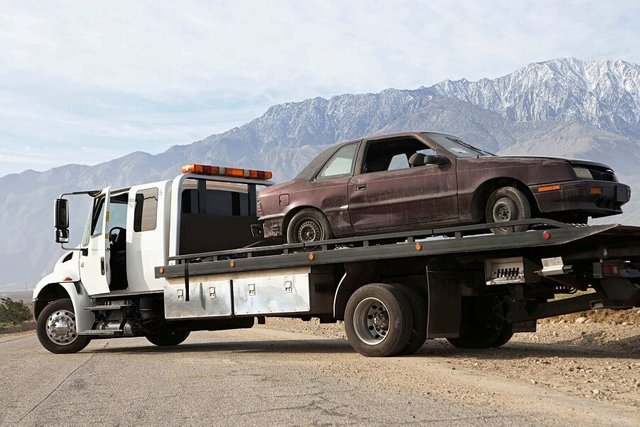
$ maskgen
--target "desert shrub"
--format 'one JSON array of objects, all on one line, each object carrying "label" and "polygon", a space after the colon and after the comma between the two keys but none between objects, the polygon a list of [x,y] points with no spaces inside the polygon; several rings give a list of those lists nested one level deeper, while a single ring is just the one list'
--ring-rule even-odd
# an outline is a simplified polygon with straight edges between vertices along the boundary
[{"label": "desert shrub", "polygon": [[31,319],[31,314],[28,306],[21,301],[15,301],[8,297],[0,298],[0,322],[9,323],[20,323],[25,321]]}]

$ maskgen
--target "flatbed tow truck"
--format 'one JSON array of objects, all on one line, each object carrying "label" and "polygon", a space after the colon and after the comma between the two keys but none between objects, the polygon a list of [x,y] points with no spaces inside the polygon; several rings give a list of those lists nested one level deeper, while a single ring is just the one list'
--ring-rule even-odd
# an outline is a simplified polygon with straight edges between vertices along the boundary
[{"label": "flatbed tow truck", "polygon": [[[414,353],[430,338],[444,338],[460,349],[498,347],[508,342],[514,332],[534,332],[537,319],[586,310],[607,308],[622,309],[640,306],[640,227],[616,225],[575,225],[544,219],[535,219],[329,240],[310,244],[268,244],[249,232],[256,221],[256,187],[271,185],[269,172],[189,164],[177,178],[115,191],[107,189],[65,194],[56,201],[56,241],[64,244],[69,240],[68,195],[87,194],[94,199],[82,242],[59,260],[52,273],[41,280],[34,290],[34,310],[38,325],[38,337],[45,348],[54,353],[80,352],[91,339],[142,336],[159,346],[179,345],[192,331],[249,328],[268,317],[319,318],[322,323],[344,321],[347,338],[354,349],[365,356],[389,356]],[[529,231],[492,235],[490,227],[527,225]]]}]

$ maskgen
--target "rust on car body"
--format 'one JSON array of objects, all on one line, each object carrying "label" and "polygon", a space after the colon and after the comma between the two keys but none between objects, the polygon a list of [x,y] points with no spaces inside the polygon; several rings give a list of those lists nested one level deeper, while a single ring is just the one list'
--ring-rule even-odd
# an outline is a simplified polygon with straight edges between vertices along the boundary
[{"label": "rust on car body", "polygon": [[[622,213],[621,206],[630,199],[630,188],[618,182],[612,169],[600,163],[549,157],[497,156],[474,147],[453,136],[431,132],[405,132],[356,140],[334,145],[320,154],[291,181],[264,189],[258,195],[258,209],[265,237],[286,236],[295,241],[291,220],[312,226],[312,232],[327,227],[325,237],[340,237],[379,232],[407,230],[420,226],[439,226],[491,222],[537,216],[585,223],[588,216],[597,217]],[[302,212],[322,212],[322,218],[314,213],[311,223],[302,221]]]}]

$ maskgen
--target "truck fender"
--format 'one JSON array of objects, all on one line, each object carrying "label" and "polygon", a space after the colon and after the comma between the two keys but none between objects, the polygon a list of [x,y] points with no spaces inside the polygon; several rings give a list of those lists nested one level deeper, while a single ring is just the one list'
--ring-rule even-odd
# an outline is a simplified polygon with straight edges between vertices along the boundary
[{"label": "truck fender", "polygon": [[46,279],[51,279],[52,274],[42,279],[35,288],[33,293],[34,309],[34,316],[36,321],[41,311],[50,303],[59,299],[70,299],[73,305],[76,319],[76,327],[78,331],[82,331],[91,329],[95,320],[94,313],[85,308],[92,306],[92,301],[88,296],[81,282],[50,282]]},{"label": "truck fender", "polygon": [[370,262],[357,263],[345,265],[345,272],[342,277],[335,292],[333,306],[333,317],[337,320],[344,320],[344,314],[347,303],[349,299],[355,290],[362,286],[375,281],[376,271],[375,264]]}]

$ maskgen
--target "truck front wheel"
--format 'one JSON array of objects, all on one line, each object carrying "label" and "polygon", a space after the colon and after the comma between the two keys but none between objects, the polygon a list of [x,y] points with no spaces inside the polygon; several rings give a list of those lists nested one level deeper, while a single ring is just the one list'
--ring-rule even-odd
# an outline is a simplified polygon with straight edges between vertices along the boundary
[{"label": "truck front wheel", "polygon": [[178,328],[169,328],[161,330],[159,333],[145,335],[146,339],[153,344],[159,346],[174,346],[178,345],[186,340],[190,334],[190,331]]},{"label": "truck front wheel", "polygon": [[413,315],[410,304],[405,294],[399,287],[387,284],[376,283],[363,286],[354,292],[347,303],[345,311],[345,329],[349,342],[356,351],[365,356],[376,357],[392,356],[401,353],[408,345],[413,331],[412,327]]},{"label": "truck front wheel", "polygon": [[38,316],[37,325],[37,335],[40,342],[44,348],[53,353],[60,354],[77,352],[85,348],[92,339],[87,336],[79,336],[77,333],[75,315],[73,305],[70,299],[60,299],[52,302],[46,306]]}]

